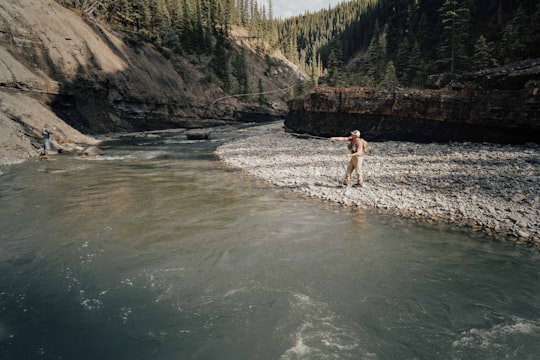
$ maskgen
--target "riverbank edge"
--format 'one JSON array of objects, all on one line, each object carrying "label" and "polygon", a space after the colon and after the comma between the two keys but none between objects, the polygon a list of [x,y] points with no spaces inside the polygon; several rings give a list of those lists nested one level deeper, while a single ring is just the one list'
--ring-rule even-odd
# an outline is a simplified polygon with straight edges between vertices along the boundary
[{"label": "riverbank edge", "polygon": [[370,153],[365,157],[364,174],[364,186],[360,188],[340,186],[347,164],[347,150],[344,142],[332,142],[325,139],[294,135],[285,131],[283,123],[279,122],[262,126],[256,135],[234,140],[216,148],[216,155],[226,164],[269,182],[283,189],[309,197],[356,209],[403,217],[424,223],[457,225],[466,230],[484,233],[496,239],[515,241],[540,248],[540,144],[506,145],[483,143],[435,143],[425,144],[392,141],[382,142],[370,142]]}]

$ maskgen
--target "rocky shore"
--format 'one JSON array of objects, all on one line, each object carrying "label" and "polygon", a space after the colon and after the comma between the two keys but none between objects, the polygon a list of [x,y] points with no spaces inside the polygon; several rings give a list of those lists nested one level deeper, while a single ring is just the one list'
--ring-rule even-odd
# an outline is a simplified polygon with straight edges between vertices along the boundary
[{"label": "rocky shore", "polygon": [[[444,222],[460,225],[475,231],[483,231],[495,237],[540,245],[540,144],[528,144],[516,146],[481,143],[440,143],[422,144],[407,142],[369,142],[370,150],[364,161],[364,187],[340,187],[348,161],[346,144],[321,138],[305,137],[285,132],[282,124],[272,124],[259,128],[256,136],[239,139],[221,146],[215,152],[224,162],[281,187],[312,197],[360,209],[373,209],[386,213],[432,222]],[[342,137],[348,134],[335,134]]]}]

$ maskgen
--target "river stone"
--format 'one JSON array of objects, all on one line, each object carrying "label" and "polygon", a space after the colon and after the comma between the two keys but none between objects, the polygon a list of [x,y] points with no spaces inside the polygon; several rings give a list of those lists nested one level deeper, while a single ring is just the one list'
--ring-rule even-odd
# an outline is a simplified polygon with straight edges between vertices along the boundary
[{"label": "river stone", "polygon": [[513,213],[512,213],[507,217],[514,222],[519,225],[519,224],[526,225],[527,223],[527,219],[517,214]]},{"label": "river stone", "polygon": [[486,207],[485,205],[485,209],[491,214],[495,216],[497,215],[497,213],[496,209],[492,206],[491,205],[487,205]]},{"label": "river stone", "polygon": [[98,148],[94,146],[90,146],[83,151],[83,155],[92,157],[94,156],[98,156],[103,155],[103,152]]}]

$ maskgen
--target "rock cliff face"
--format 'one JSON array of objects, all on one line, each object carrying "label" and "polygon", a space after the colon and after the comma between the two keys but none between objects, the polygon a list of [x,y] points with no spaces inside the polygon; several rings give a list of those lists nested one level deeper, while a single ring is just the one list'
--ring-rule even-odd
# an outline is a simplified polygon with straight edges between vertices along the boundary
[{"label": "rock cliff face", "polygon": [[[129,35],[113,31],[90,19],[84,19],[72,11],[64,8],[53,1],[13,0],[0,3],[0,89],[18,90],[22,96],[31,96],[52,108],[57,115],[78,129],[90,133],[129,131],[199,126],[236,120],[238,111],[245,111],[245,106],[237,98],[229,97],[201,71],[199,61],[157,51],[154,47]],[[285,101],[278,99],[269,99],[280,102],[275,110],[267,109],[269,114],[284,115],[286,110]],[[270,91],[281,86],[269,83],[265,84]]]},{"label": "rock cliff face", "polygon": [[[304,97],[289,102],[289,111],[285,124],[291,131],[321,136],[346,135],[353,129],[359,129],[367,140],[402,140],[424,142],[466,141],[483,142],[512,143],[540,142],[540,61],[536,61],[525,77],[513,76],[507,88],[501,85],[513,74],[502,71],[487,71],[473,79],[476,84],[484,83],[484,88],[477,86],[473,89],[464,88],[454,81],[453,89],[425,90],[408,90],[400,89],[391,92],[372,88],[318,88]],[[486,84],[495,84],[500,88],[488,88]]]},{"label": "rock cliff face", "polygon": [[18,90],[21,96],[30,96],[49,106],[62,118],[80,130],[94,133],[148,128],[151,118],[160,129],[165,118],[172,122],[178,121],[178,115],[195,114],[198,103],[185,88],[185,81],[173,68],[174,64],[165,60],[158,52],[145,44],[132,48],[127,46],[120,37],[106,30],[96,23],[85,21],[76,14],[52,1],[42,2],[27,0],[17,0],[0,5],[0,46],[4,66],[0,69],[0,86],[4,89]]}]

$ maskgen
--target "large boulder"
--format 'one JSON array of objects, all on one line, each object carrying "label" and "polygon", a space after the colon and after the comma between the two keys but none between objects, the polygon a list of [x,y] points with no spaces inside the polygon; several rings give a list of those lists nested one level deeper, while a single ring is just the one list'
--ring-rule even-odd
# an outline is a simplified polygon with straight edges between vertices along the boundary
[{"label": "large boulder", "polygon": [[191,129],[186,131],[186,136],[188,140],[206,140],[210,139],[210,131],[207,129]]},{"label": "large boulder", "polygon": [[90,146],[85,149],[84,149],[82,153],[84,156],[93,157],[99,156],[103,155],[103,153],[100,149],[95,146]]}]

